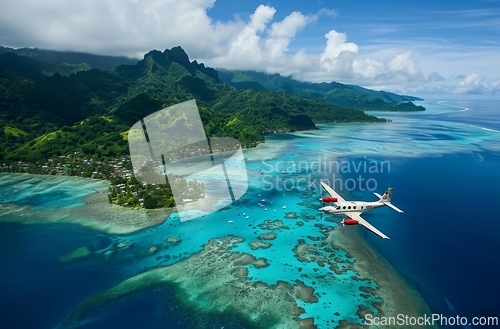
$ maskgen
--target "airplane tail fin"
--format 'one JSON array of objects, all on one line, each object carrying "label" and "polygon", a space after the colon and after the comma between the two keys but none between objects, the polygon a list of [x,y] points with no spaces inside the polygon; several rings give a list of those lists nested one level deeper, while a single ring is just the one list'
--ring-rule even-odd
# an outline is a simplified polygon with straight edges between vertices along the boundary
[{"label": "airplane tail fin", "polygon": [[377,194],[377,195],[380,199],[379,202],[390,202],[392,197],[393,190],[392,188],[388,188],[385,193],[381,196]]},{"label": "airplane tail fin", "polygon": [[403,211],[398,208],[392,204],[391,204],[390,200],[391,201],[393,190],[392,188],[388,188],[384,194],[383,195],[377,194],[379,193],[374,193],[378,198],[379,196],[379,202],[383,203],[387,206],[398,212],[402,213]]}]

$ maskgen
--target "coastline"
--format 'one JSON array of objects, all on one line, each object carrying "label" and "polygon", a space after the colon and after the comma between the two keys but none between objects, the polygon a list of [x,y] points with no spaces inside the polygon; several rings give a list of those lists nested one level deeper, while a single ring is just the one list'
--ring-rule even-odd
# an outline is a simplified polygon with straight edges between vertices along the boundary
[{"label": "coastline", "polygon": [[[371,280],[376,280],[380,288],[376,293],[382,297],[387,305],[387,310],[383,309],[384,315],[389,316],[397,314],[396,307],[406,313],[405,309],[412,309],[418,311],[427,312],[428,307],[424,304],[419,304],[422,298],[415,290],[410,283],[399,275],[394,268],[373,246],[370,239],[366,239],[363,230],[356,227],[350,227],[350,230],[345,229],[341,234],[334,235],[334,232],[331,233],[332,242],[336,245],[341,246],[351,255],[358,260],[353,264],[359,277]],[[406,291],[408,294],[396,293],[401,285],[405,286],[402,291]],[[449,273],[445,276],[442,272],[442,280],[449,280]],[[361,147],[354,149],[357,152],[364,149]],[[439,313],[441,310],[433,308],[434,312]],[[320,145],[315,150],[320,148],[325,151],[325,148]],[[260,175],[259,171],[255,171],[253,175]],[[161,250],[161,246],[158,252],[154,253],[156,257]],[[397,252],[401,257],[406,253]],[[274,145],[269,145],[269,149],[274,149]],[[437,270],[433,275],[441,275]],[[31,241],[27,241],[26,245],[31,245]],[[393,264],[400,264],[397,259]],[[376,273],[380,272],[379,267],[382,267],[382,273]],[[406,242],[410,243],[411,239],[406,239]],[[415,244],[415,249],[420,252],[421,248],[417,249]],[[410,263],[413,258],[413,256],[409,258]],[[456,306],[462,311],[460,305]],[[98,199],[98,193],[94,196]],[[125,208],[119,207],[119,211]],[[429,304],[433,300],[429,298]],[[340,230],[335,229],[338,234]],[[79,222],[74,224],[82,225]],[[128,252],[123,249],[123,253]],[[51,176],[42,176],[46,178]],[[416,232],[411,229],[410,232]],[[365,268],[360,271],[359,268]],[[356,292],[358,288],[354,288]],[[80,208],[85,208],[85,205]],[[397,281],[397,284],[392,283]],[[454,305],[456,300],[453,300]],[[392,289],[396,291],[389,291]],[[401,305],[397,302],[400,301]],[[379,245],[374,242],[375,245]],[[391,274],[390,272],[396,272]]]},{"label": "coastline", "polygon": [[60,176],[19,173],[6,174],[2,173],[0,178],[8,176],[20,181],[35,180],[42,184],[52,183],[58,185],[69,182],[75,190],[82,186],[88,185],[88,192],[77,200],[72,200],[67,204],[61,203],[67,207],[50,209],[38,209],[30,205],[20,205],[12,203],[0,204],[0,222],[13,222],[25,224],[71,223],[110,234],[126,234],[163,223],[177,209],[173,208],[145,209],[126,208],[108,203],[107,196],[107,189],[110,183],[104,180],[69,176]]},{"label": "coastline", "polygon": [[[77,189],[88,183],[92,186],[93,192],[80,199],[87,204],[69,208],[44,210],[37,210],[30,206],[8,205],[0,205],[0,221],[13,221],[25,224],[56,223],[70,223],[112,234],[126,234],[163,223],[175,209],[157,209],[153,210],[137,209],[129,209],[110,204],[106,201],[95,202],[103,199],[107,192],[106,181],[86,178],[63,176],[54,176],[23,174],[12,174],[22,179],[54,180],[58,183],[67,182],[74,183]],[[362,291],[378,297],[383,300],[382,304],[373,306],[380,311],[380,316],[395,316],[402,314],[415,317],[430,313],[428,306],[418,293],[387,261],[362,235],[362,231],[354,229],[339,231],[338,226],[325,233],[324,241],[340,248],[356,259],[353,265],[353,269],[358,275],[360,280],[370,280],[376,282],[378,288],[373,291]],[[226,283],[233,282],[230,286],[236,289],[235,295],[241,294],[241,282],[244,278],[243,268],[251,263],[235,266]],[[206,259],[207,254],[202,251],[182,261],[182,265],[173,264],[174,268],[199,266],[201,260]],[[288,300],[282,308],[290,319],[301,314],[293,300]],[[263,284],[255,283],[259,288],[260,293],[265,294],[273,293],[268,289],[275,289]],[[311,318],[300,320],[302,328],[314,328]],[[198,271],[192,271],[194,278],[183,278],[182,281],[196,282]],[[210,292],[215,299],[218,295],[218,291],[223,291],[214,281],[213,284],[218,288]],[[190,289],[186,283],[180,286],[185,294]],[[360,325],[347,323],[341,324],[354,328]],[[159,277],[155,275],[161,284],[165,279],[164,275]],[[125,282],[135,282],[136,277],[132,277]],[[232,259],[227,259],[226,265],[231,265]],[[209,204],[207,200],[201,200],[197,202]],[[126,289],[120,295],[127,295]],[[358,311],[366,314],[366,309]],[[217,275],[211,279],[217,281]],[[133,287],[131,293],[138,290]],[[245,285],[252,283],[245,280]],[[147,273],[152,270],[148,270],[139,275]],[[104,292],[94,296],[102,296]],[[250,296],[258,299],[260,296]],[[233,275],[238,271],[238,276]],[[180,280],[180,275],[175,281]],[[102,300],[97,304],[102,305]],[[187,210],[188,206],[181,210]]]}]

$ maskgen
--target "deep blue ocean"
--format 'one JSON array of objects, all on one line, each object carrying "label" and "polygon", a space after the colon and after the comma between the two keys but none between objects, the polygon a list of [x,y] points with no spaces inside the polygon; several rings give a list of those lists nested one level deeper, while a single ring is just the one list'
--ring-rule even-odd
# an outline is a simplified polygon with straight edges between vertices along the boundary
[{"label": "deep blue ocean", "polygon": [[[421,157],[413,159],[395,158],[389,182],[395,191],[405,191],[395,195],[393,202],[406,211],[403,220],[387,209],[387,214],[394,222],[385,224],[391,236],[391,244],[385,244],[371,236],[367,237],[377,248],[421,293],[433,312],[453,316],[459,315],[467,317],[500,316],[497,299],[500,294],[500,286],[493,278],[500,276],[500,214],[500,154],[498,138],[477,140],[475,134],[482,134],[481,130],[500,136],[500,105],[498,96],[465,96],[455,97],[447,95],[426,102],[438,101],[435,112],[419,113],[418,125],[425,125],[427,121],[433,128],[433,133],[420,136],[431,141],[436,138],[446,140],[451,152],[444,152],[439,156]],[[450,134],[448,123],[459,123],[458,130],[455,134]],[[455,146],[461,140],[468,140],[470,146],[464,148]],[[409,116],[395,114],[394,119]],[[436,120],[442,127],[436,126]],[[458,111],[453,110],[454,105]]]},{"label": "deep blue ocean", "polygon": [[[301,160],[320,156],[354,162],[373,161],[390,163],[390,170],[366,175],[374,180],[380,194],[389,186],[394,188],[393,203],[404,211],[403,215],[386,208],[362,215],[392,239],[382,240],[365,230],[365,237],[421,294],[433,312],[451,316],[500,316],[498,308],[500,265],[500,114],[499,97],[431,95],[422,103],[428,110],[421,113],[372,113],[393,120],[390,124],[323,125],[319,131],[269,136],[265,147],[278,147],[274,160]],[[147,248],[169,235],[159,233],[171,223],[124,236],[110,235],[69,224],[22,225],[0,221],[0,323],[2,328],[54,328],[85,299],[147,269],[170,264],[197,252],[214,233],[206,230],[189,231],[219,221],[216,232],[221,235],[233,233],[244,237],[247,224],[240,227],[227,225],[227,220],[243,212],[256,216],[261,209],[251,202],[235,205],[235,211],[215,213],[207,218],[172,227],[184,239],[194,234],[199,245],[166,247],[153,255],[148,255]],[[198,321],[206,321],[206,316],[176,300],[173,286],[133,295],[111,303],[83,321],[77,328],[195,328]],[[72,197],[57,190],[30,199],[28,205],[42,207],[45,203],[57,208],[57,200]],[[211,317],[208,328],[243,328],[229,313]],[[88,246],[93,254],[81,260],[64,264],[57,261],[61,256],[84,245]],[[317,202],[317,196],[289,191],[290,199],[306,203],[293,207],[298,213]],[[263,198],[283,202],[280,192],[262,190],[252,185],[245,198]],[[374,200],[373,191],[357,189],[341,191],[345,198]],[[247,168],[257,173],[266,168],[259,159],[260,150],[250,150]],[[119,241],[134,241],[132,252],[115,252],[107,259],[103,254]],[[13,186],[0,178],[0,194],[19,195],[27,191],[13,191]],[[343,172],[342,179],[357,178],[359,173]],[[273,281],[272,272],[263,272],[263,281]],[[304,225],[304,236],[314,229],[313,223]],[[284,211],[279,207],[275,218],[283,218]],[[251,177],[251,183],[261,178],[257,175]],[[22,205],[25,198],[14,202]],[[3,196],[1,202],[8,203]]]}]

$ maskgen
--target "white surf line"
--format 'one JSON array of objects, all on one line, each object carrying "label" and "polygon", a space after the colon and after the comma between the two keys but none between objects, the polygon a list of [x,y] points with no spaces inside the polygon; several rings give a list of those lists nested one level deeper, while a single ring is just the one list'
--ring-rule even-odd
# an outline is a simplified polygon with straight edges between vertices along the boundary
[{"label": "white surf line", "polygon": [[469,127],[477,128],[483,130],[491,132],[500,133],[500,130],[497,130],[489,128],[481,127],[479,126],[469,125]]},{"label": "white surf line", "polygon": [[462,109],[456,112],[462,112],[471,110],[469,109],[471,108],[461,106],[459,105],[450,104],[448,101],[438,101],[437,104],[449,107],[456,108],[460,108]]},{"label": "white surf line", "polygon": [[488,128],[480,127],[482,129],[486,131],[494,132],[499,133],[500,133],[500,131],[498,130],[496,130]]}]

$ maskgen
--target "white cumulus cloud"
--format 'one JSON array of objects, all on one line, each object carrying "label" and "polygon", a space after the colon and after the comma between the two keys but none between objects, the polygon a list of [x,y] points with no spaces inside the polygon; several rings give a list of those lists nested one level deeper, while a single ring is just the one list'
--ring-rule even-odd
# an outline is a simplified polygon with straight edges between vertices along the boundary
[{"label": "white cumulus cloud", "polygon": [[[215,0],[18,0],[0,2],[0,45],[15,47],[37,47],[46,49],[79,51],[110,55],[122,55],[139,58],[149,50],[170,48],[179,45],[185,49],[189,56],[210,66],[232,69],[249,69],[292,76],[297,79],[311,81],[338,81],[369,86],[393,85],[412,86],[428,82],[419,66],[417,53],[403,49],[389,57],[375,59],[361,54],[357,43],[348,40],[346,33],[332,29],[324,32],[324,43],[321,51],[312,52],[305,48],[291,50],[290,45],[303,30],[323,16],[336,16],[336,11],[323,9],[315,13],[307,14],[296,11],[290,13],[280,20],[275,19],[276,9],[268,5],[259,5],[248,19],[236,18],[226,21],[215,21],[209,15],[210,8],[217,5]],[[463,90],[475,87],[464,81]]]},{"label": "white cumulus cloud", "polygon": [[472,73],[465,77],[454,90],[455,93],[464,94],[484,93],[487,88],[484,82],[485,77],[481,74],[477,73]]},{"label": "white cumulus cloud", "polygon": [[[441,93],[462,94],[491,94],[500,93],[500,80],[489,83],[486,82],[486,76],[478,73],[471,73],[470,75],[463,75],[462,80],[457,84],[452,85],[448,84],[438,84],[422,85],[414,87],[395,88],[391,91],[403,93],[426,93],[424,94],[434,93],[443,94]],[[438,82],[443,80],[434,80]]]},{"label": "white cumulus cloud", "polygon": [[427,81],[443,81],[447,80],[436,71],[433,71],[435,72],[430,73],[427,78]]}]

